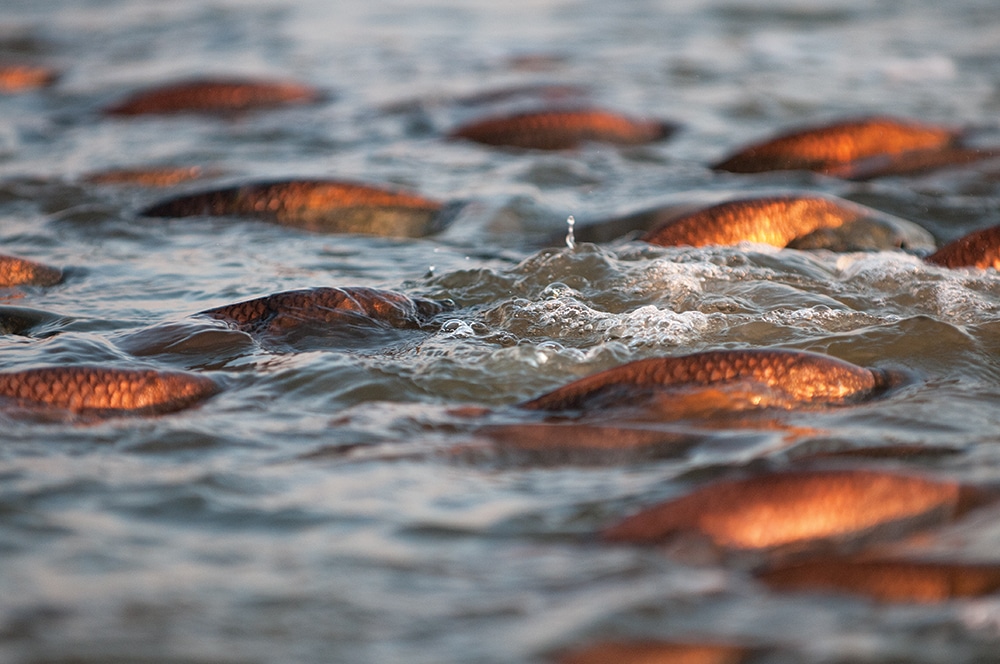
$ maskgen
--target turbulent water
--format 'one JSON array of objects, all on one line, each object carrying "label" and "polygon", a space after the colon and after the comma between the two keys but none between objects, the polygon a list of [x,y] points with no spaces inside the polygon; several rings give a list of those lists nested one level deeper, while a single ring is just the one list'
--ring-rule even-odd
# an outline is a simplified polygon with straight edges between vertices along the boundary
[{"label": "turbulent water", "polygon": [[[989,598],[925,606],[881,606],[864,599],[775,593],[733,567],[675,559],[654,548],[600,545],[592,536],[617,518],[741,467],[790,465],[816,451],[904,445],[937,453],[872,463],[987,486],[1000,484],[1000,279],[994,271],[946,270],[899,251],[836,254],[745,245],[729,248],[658,248],[625,239],[589,244],[583,230],[590,223],[662,204],[771,191],[815,191],[842,196],[922,225],[941,243],[1000,222],[1000,171],[995,161],[924,175],[855,183],[798,172],[750,176],[713,173],[707,166],[743,145],[793,126],[876,112],[974,127],[982,144],[1000,144],[996,0],[886,2],[777,0],[425,2],[7,1],[0,10],[0,56],[54,65],[63,75],[52,88],[0,97],[0,236],[3,251],[65,269],[62,285],[6,291],[0,312],[2,369],[79,364],[185,369],[212,376],[225,388],[202,406],[172,415],[87,422],[47,415],[0,414],[0,660],[7,662],[544,662],[560,651],[605,638],[734,641],[766,646],[772,662],[985,662],[1000,659],[1000,600]],[[639,358],[751,346],[803,349],[905,374],[907,383],[878,401],[833,410],[783,413],[778,425],[701,431],[682,451],[599,460],[507,457],[471,430],[470,407],[490,408],[492,423],[524,421],[508,406],[585,375]],[[137,211],[170,193],[217,184],[291,177],[328,177],[399,186],[464,206],[448,230],[423,240],[323,235],[244,218],[142,218]],[[432,328],[359,338],[315,333],[275,345],[191,316],[198,311],[279,291],[314,286],[366,286],[455,302]],[[530,106],[538,84],[569,85],[592,104],[680,123],[680,131],[664,143],[624,148],[595,144],[556,153],[500,150],[442,138],[460,123],[497,110]],[[195,116],[107,118],[99,110],[147,84],[206,74],[267,76],[305,81],[330,92],[324,104],[222,118]],[[997,560],[998,512],[986,510],[921,542],[949,559]],[[154,165],[202,166],[218,176],[170,190],[89,183],[85,176],[104,169]],[[488,103],[473,96],[519,86],[527,91]],[[579,241],[571,249],[563,240],[572,214]]]}]

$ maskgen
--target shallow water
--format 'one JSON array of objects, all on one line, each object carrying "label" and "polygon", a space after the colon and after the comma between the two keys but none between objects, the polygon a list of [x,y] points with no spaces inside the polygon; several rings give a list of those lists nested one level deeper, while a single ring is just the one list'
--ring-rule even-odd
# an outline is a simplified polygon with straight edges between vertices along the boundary
[{"label": "shallow water", "polygon": [[[64,74],[52,89],[0,98],[0,231],[4,251],[65,268],[64,284],[6,293],[0,354],[5,369],[85,363],[195,370],[215,377],[227,389],[198,409],[156,418],[77,423],[56,417],[0,415],[0,660],[14,662],[540,662],[556,651],[608,636],[749,641],[777,648],[764,662],[992,662],[1000,645],[1000,602],[995,598],[924,607],[880,607],[862,599],[785,595],[767,591],[737,569],[675,560],[655,550],[597,546],[591,536],[607,523],[704,480],[745,466],[790,464],[809,451],[903,444],[957,452],[879,463],[974,483],[999,484],[1000,280],[994,271],[948,271],[897,251],[838,254],[768,248],[656,248],[625,240],[565,247],[566,217],[574,215],[578,234],[590,222],[667,203],[778,190],[832,193],[918,223],[943,242],[1000,222],[1000,168],[995,161],[923,176],[854,183],[799,173],[741,176],[713,173],[706,167],[733,149],[791,126],[872,112],[975,126],[984,145],[1000,143],[999,16],[993,0],[866,2],[435,2],[15,2],[0,10],[0,56],[54,63]],[[826,411],[782,414],[780,426],[700,432],[697,444],[674,453],[596,464],[572,458],[549,463],[490,455],[455,406],[496,408],[489,422],[519,421],[506,406],[599,370],[644,357],[746,346],[803,349],[905,373],[908,383],[879,401]],[[136,211],[166,195],[160,190],[86,183],[90,171],[151,164],[198,165],[222,172],[210,185],[261,178],[328,177],[400,185],[439,199],[467,203],[453,225],[436,237],[412,240],[314,234],[258,221],[221,218],[146,219]],[[250,297],[309,286],[370,286],[454,301],[460,307],[433,329],[355,340],[315,335],[274,347],[190,314]],[[581,86],[592,103],[681,123],[670,141],[633,149],[595,145],[557,154],[493,150],[440,138],[459,123],[491,111],[532,105],[531,94],[489,105],[461,101],[470,94],[541,82]],[[103,118],[98,109],[149,83],[212,72],[292,77],[331,91],[327,104],[236,117]],[[991,510],[930,537],[951,558],[995,560],[1000,528]]]}]

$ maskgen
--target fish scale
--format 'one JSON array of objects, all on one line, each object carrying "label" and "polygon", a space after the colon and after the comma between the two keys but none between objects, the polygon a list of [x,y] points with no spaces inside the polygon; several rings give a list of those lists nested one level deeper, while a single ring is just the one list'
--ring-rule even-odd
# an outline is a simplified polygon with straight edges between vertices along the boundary
[{"label": "fish scale", "polygon": [[75,367],[52,367],[0,373],[0,397],[16,400],[24,405],[49,406],[68,409],[76,412],[110,410],[165,412],[181,409],[214,394],[218,388],[214,381],[206,377],[192,374],[139,369],[112,369],[88,366]]},{"label": "fish scale", "polygon": [[806,352],[759,349],[712,351],[683,356],[639,360],[586,377],[519,405],[523,408],[538,410],[562,410],[587,408],[588,404],[616,390],[621,392],[623,402],[645,389],[664,389],[711,385],[740,380],[761,383],[761,391],[775,390],[794,400],[802,402],[819,401],[840,402],[869,395],[889,383],[886,375],[836,359]]},{"label": "fish scale", "polygon": [[875,117],[837,122],[827,125],[796,130],[745,148],[715,165],[714,169],[740,173],[751,173],[775,170],[805,169],[824,172],[828,169],[856,160],[881,155],[891,155],[914,151],[945,148],[955,143],[961,134],[951,128],[884,117]]}]

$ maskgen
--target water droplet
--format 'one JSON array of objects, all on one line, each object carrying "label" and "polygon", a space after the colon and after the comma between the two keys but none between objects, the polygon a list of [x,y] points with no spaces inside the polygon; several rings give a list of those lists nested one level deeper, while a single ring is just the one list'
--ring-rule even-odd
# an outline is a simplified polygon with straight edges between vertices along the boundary
[{"label": "water droplet", "polygon": [[568,228],[565,241],[567,247],[571,250],[575,250],[575,238],[574,233],[575,219],[573,215],[569,215],[566,222]]}]

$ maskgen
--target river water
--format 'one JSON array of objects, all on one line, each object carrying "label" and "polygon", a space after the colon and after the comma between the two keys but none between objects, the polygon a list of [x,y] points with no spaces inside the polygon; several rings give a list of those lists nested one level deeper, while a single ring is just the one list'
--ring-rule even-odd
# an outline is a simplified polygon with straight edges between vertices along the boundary
[{"label": "river water", "polygon": [[[0,55],[54,65],[63,77],[46,90],[0,97],[0,237],[4,251],[66,269],[64,284],[6,293],[0,353],[3,369],[82,363],[194,370],[215,377],[226,389],[199,408],[172,415],[81,423],[60,418],[0,416],[0,660],[7,662],[544,662],[559,650],[610,637],[751,642],[774,648],[763,662],[986,662],[1000,659],[1000,602],[995,597],[926,607],[877,605],[862,599],[772,593],[733,567],[676,560],[655,549],[601,546],[591,536],[614,520],[711,477],[759,463],[781,468],[809,451],[901,445],[949,452],[879,463],[976,484],[1000,484],[1000,279],[994,271],[948,271],[900,252],[804,252],[749,245],[732,248],[655,248],[628,241],[562,244],[569,214],[582,226],[611,216],[702,196],[792,190],[835,194],[918,223],[943,242],[1000,222],[1000,170],[993,164],[859,183],[800,173],[743,176],[712,173],[706,166],[745,144],[789,127],[878,112],[975,127],[985,143],[1000,143],[999,15],[994,0],[884,2],[777,0],[423,2],[7,0],[0,12]],[[804,349],[907,373],[910,383],[884,400],[828,412],[788,413],[779,429],[716,431],[681,452],[640,458],[536,460],[495,455],[453,413],[458,406],[487,407],[510,419],[505,407],[592,372],[641,358],[747,346]],[[197,165],[221,173],[213,184],[269,178],[324,177],[393,184],[466,206],[448,230],[424,240],[322,235],[257,221],[226,218],[148,219],[136,214],[165,191],[88,183],[91,171],[146,165]],[[310,337],[279,348],[189,316],[201,310],[269,293],[312,286],[368,286],[454,301],[458,307],[433,329],[373,339]],[[667,142],[628,149],[595,144],[558,154],[494,150],[441,137],[460,123],[499,107],[467,99],[479,93],[538,84],[574,85],[593,104],[677,122],[682,129]],[[324,104],[234,117],[105,118],[98,109],[149,83],[212,73],[294,78],[330,91]],[[995,510],[931,535],[926,543],[954,559],[996,560],[1000,534]],[[503,108],[536,101],[529,92],[500,102]]]}]

